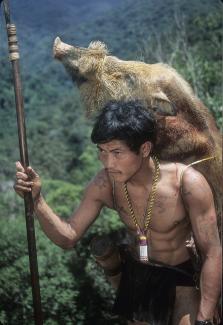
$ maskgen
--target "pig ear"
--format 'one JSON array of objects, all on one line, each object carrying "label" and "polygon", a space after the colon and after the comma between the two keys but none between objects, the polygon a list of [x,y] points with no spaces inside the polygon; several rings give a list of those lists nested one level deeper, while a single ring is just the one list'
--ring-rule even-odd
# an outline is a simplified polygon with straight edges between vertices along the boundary
[{"label": "pig ear", "polygon": [[103,56],[108,55],[108,50],[106,44],[102,42],[98,41],[94,41],[90,43],[88,47],[89,50],[92,50],[98,54],[96,55],[99,55]]},{"label": "pig ear", "polygon": [[157,92],[152,94],[151,103],[154,110],[158,115],[165,116],[175,116],[176,114],[176,109],[174,105],[165,94],[161,91]]},{"label": "pig ear", "polygon": [[84,75],[85,77],[92,73],[92,74],[96,72],[96,71],[100,69],[100,64],[105,56],[109,53],[105,44],[99,41],[94,41],[96,42],[91,42],[88,48],[85,53],[85,55],[81,57],[78,61],[78,67],[80,74]]}]

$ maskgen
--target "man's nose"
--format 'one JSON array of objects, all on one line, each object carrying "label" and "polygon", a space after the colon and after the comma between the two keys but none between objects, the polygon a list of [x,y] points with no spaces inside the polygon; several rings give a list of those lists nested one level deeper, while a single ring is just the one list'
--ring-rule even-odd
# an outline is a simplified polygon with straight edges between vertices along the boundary
[{"label": "man's nose", "polygon": [[106,160],[105,161],[105,168],[109,169],[113,169],[114,167],[114,159],[113,155],[108,155]]}]

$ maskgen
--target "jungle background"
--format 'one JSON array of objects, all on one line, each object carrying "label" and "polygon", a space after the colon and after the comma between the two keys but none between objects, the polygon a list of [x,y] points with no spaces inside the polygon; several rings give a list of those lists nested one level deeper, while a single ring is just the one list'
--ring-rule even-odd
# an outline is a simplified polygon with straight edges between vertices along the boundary
[{"label": "jungle background", "polygon": [[[12,21],[16,23],[21,55],[21,70],[23,85],[29,153],[31,164],[39,173],[43,181],[43,193],[48,203],[61,217],[66,218],[72,213],[81,198],[83,189],[92,176],[100,167],[95,150],[89,139],[92,121],[86,119],[78,92],[60,64],[52,58],[52,47],[54,38],[59,35],[64,42],[86,47],[91,40],[100,40],[106,43],[111,53],[123,59],[142,60],[149,63],[164,62],[176,68],[192,86],[197,94],[215,116],[218,126],[222,127],[222,87],[221,50],[222,28],[222,3],[217,0],[70,0],[63,1],[54,0],[11,0]],[[15,175],[15,163],[19,158],[15,108],[11,66],[8,60],[7,44],[4,18],[1,10],[0,19],[0,324],[20,325],[33,325],[33,318],[23,201],[16,196],[12,188]],[[89,243],[96,234],[112,233],[123,228],[116,214],[105,209],[74,250],[64,251],[49,241],[40,229],[38,222],[35,222],[36,230],[40,282],[45,325],[67,324],[88,325],[121,325],[122,321],[111,317],[110,311],[114,297],[114,293],[90,254]]]}]

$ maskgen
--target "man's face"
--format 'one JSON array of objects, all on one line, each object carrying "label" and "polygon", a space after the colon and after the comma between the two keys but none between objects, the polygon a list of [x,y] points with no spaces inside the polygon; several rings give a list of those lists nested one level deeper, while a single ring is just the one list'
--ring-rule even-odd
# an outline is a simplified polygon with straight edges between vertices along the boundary
[{"label": "man's face", "polygon": [[114,180],[118,182],[126,182],[134,176],[140,169],[142,165],[143,159],[143,154],[141,148],[138,154],[130,150],[128,146],[126,145],[124,141],[118,140],[113,140],[103,144],[97,144],[99,158],[103,165],[105,169]]}]

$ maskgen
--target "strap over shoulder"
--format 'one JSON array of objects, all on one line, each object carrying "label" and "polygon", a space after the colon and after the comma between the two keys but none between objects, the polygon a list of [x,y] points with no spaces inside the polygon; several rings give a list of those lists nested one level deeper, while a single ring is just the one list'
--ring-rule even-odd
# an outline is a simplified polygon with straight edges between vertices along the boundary
[{"label": "strap over shoulder", "polygon": [[209,156],[211,157],[207,157],[196,161],[191,163],[192,164],[187,165],[183,170],[180,175],[180,189],[182,195],[182,185],[183,177],[184,173],[188,167],[190,167],[203,162],[217,158],[214,156]]}]

